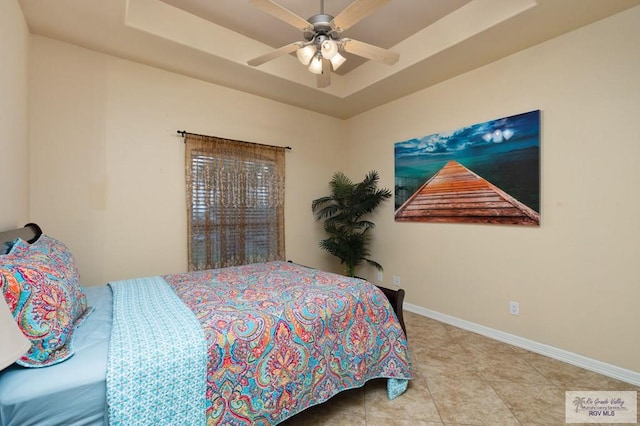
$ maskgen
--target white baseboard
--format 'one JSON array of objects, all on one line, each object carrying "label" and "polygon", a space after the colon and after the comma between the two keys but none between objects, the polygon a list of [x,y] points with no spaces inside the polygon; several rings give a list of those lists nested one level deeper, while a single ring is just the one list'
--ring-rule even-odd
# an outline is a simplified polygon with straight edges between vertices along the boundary
[{"label": "white baseboard", "polygon": [[469,331],[518,347],[579,367],[640,387],[640,373],[609,364],[593,359],[544,344],[494,329],[468,321],[444,314],[405,302],[402,307],[408,311]]}]

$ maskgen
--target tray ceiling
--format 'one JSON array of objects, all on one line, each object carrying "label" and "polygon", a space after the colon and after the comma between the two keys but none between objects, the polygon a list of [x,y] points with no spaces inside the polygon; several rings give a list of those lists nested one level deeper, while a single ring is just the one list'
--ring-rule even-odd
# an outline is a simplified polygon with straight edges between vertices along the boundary
[{"label": "tray ceiling", "polygon": [[[255,68],[247,65],[247,60],[303,38],[298,30],[252,6],[247,0],[51,0],[19,0],[28,25],[33,33],[261,96],[339,118],[347,118],[409,94],[578,28],[640,4],[638,0],[393,0],[343,33],[346,36],[398,52],[401,60],[391,67],[350,55],[338,74],[332,72],[332,85],[318,90],[315,77],[290,54]],[[280,4],[304,18],[320,13],[320,1],[276,0]],[[351,0],[325,0],[325,12],[335,16],[349,4]]]}]

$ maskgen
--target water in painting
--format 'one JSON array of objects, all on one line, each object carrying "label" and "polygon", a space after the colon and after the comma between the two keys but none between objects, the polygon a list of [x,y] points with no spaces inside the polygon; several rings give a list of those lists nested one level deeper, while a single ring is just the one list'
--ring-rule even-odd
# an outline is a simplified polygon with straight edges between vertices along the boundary
[{"label": "water in painting", "polygon": [[540,209],[540,110],[525,113],[472,125],[455,130],[407,140],[395,144],[395,208],[397,209],[448,162],[454,160],[504,191],[522,203],[539,213]]}]

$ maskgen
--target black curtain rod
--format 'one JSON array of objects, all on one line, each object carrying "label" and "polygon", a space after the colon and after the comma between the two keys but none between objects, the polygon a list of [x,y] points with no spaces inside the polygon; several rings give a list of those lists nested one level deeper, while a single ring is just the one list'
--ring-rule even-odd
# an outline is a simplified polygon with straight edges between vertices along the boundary
[{"label": "black curtain rod", "polygon": [[[193,133],[182,130],[178,130],[177,133],[184,137],[187,135],[190,135],[204,137],[212,138],[212,136],[208,135]],[[293,149],[289,146],[284,146],[286,147],[271,145],[263,144],[259,144],[255,143],[255,144],[260,145],[277,148],[283,148],[288,150],[292,150]],[[239,141],[237,142],[250,143],[254,143],[252,142]]]}]

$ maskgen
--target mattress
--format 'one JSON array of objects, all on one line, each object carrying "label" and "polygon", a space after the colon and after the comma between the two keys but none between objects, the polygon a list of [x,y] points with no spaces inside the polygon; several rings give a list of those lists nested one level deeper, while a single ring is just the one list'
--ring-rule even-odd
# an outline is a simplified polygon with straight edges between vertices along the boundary
[{"label": "mattress", "polygon": [[112,315],[112,298],[111,289],[107,286],[85,288],[88,303],[96,309],[75,332],[73,343],[75,354],[65,362],[44,368],[25,368],[14,365],[0,372],[0,426],[90,425],[106,425],[106,380],[107,358],[111,331]]}]

